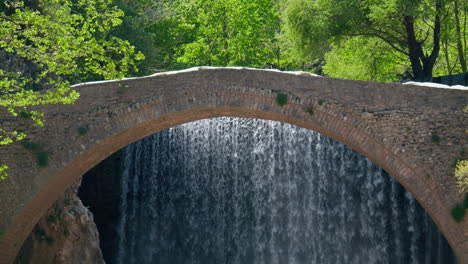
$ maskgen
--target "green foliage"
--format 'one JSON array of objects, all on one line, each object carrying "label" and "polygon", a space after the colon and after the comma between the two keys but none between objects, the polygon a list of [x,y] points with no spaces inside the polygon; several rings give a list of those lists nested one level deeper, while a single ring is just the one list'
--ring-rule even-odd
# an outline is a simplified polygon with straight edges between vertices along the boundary
[{"label": "green foliage", "polygon": [[328,49],[331,36],[328,28],[331,24],[326,23],[328,13],[325,7],[319,7],[320,2],[303,0],[286,0],[282,11],[283,27],[283,33],[286,38],[290,40],[290,44],[292,48],[299,56],[311,59],[321,57]]},{"label": "green foliage", "polygon": [[278,93],[276,97],[276,101],[278,105],[283,106],[287,104],[287,94]]},{"label": "green foliage", "polygon": [[466,57],[467,39],[466,37],[468,24],[466,22],[468,11],[468,2],[459,0],[451,0],[445,2],[447,3],[446,10],[448,16],[445,20],[446,22],[442,28],[441,34],[442,36],[440,57],[434,69],[434,76],[445,75],[450,75],[458,73],[466,72]]},{"label": "green foliage", "polygon": [[43,148],[42,147],[40,144],[30,142],[30,141],[26,139],[26,140],[21,141],[22,146],[29,150],[34,151],[38,151]]},{"label": "green foliage", "polygon": [[22,140],[21,143],[25,148],[34,152],[35,152],[36,156],[37,163],[39,167],[46,167],[48,164],[48,157],[49,153],[46,151],[44,151],[41,145],[36,143],[31,142],[29,139],[24,139],[26,140]]},{"label": "green foliage", "polygon": [[[309,59],[326,58],[325,73],[331,76],[367,80],[390,81],[407,78],[429,78],[433,73],[442,74],[453,74],[461,71],[462,62],[466,61],[466,38],[462,37],[467,29],[466,21],[468,6],[466,1],[425,0],[411,1],[379,0],[360,1],[342,0],[284,0],[282,12],[284,34],[291,44],[292,49],[298,54]],[[443,50],[444,59],[436,59]]]},{"label": "green foliage", "polygon": [[30,113],[25,111],[21,111],[20,113],[20,117],[28,119],[33,117],[34,116]]},{"label": "green foliage", "polygon": [[[112,29],[121,23],[122,11],[111,5],[111,0],[84,0],[80,1],[60,0],[47,0],[39,1],[37,5],[17,0],[3,2],[0,12],[0,49],[33,65],[38,71],[32,77],[13,69],[8,68],[6,64],[0,66],[0,107],[7,109],[12,116],[20,116],[34,120],[36,125],[42,126],[41,112],[27,110],[31,106],[50,104],[71,104],[78,98],[79,94],[70,88],[70,82],[80,81],[99,78],[114,79],[123,77],[126,72],[136,70],[134,62],[144,58],[129,42],[115,37],[109,34]],[[0,128],[0,145],[6,145],[25,138],[25,133]],[[44,91],[39,91],[45,88],[54,88]]]},{"label": "green foliage", "polygon": [[64,225],[63,228],[63,234],[66,238],[67,237],[70,235],[70,232],[67,226]]},{"label": "green foliage", "polygon": [[88,131],[86,127],[79,127],[78,130],[79,135],[83,135],[87,133],[87,131]]},{"label": "green foliage", "polygon": [[457,162],[455,170],[455,176],[460,192],[468,192],[468,160],[461,160]]},{"label": "green foliage", "polygon": [[49,153],[46,151],[39,151],[41,152],[37,152],[36,155],[37,163],[39,167],[46,167],[48,164]]},{"label": "green foliage", "polygon": [[45,239],[46,243],[50,246],[54,243],[54,238],[49,236],[46,236]]},{"label": "green foliage", "polygon": [[62,210],[57,208],[55,208],[52,213],[48,215],[47,220],[48,223],[61,223],[63,219]]},{"label": "green foliage", "polygon": [[52,214],[48,216],[47,221],[47,222],[52,223],[54,223],[59,222],[59,218],[58,215]]},{"label": "green foliage", "polygon": [[451,213],[451,214],[453,218],[456,222],[461,222],[463,219],[465,215],[465,209],[463,205],[461,204],[457,204],[452,208]]},{"label": "green foliage", "polygon": [[322,99],[321,98],[318,102],[318,103],[320,106],[324,105],[325,101]]},{"label": "green foliage", "polygon": [[451,166],[452,168],[456,168],[458,163],[463,160],[459,157],[456,158],[454,158],[452,163]]},{"label": "green foliage", "polygon": [[147,29],[154,33],[156,45],[161,46],[161,59],[165,60],[170,67],[179,68],[204,65],[215,66],[243,66],[264,67],[272,62],[278,47],[275,35],[279,28],[279,17],[273,0],[215,0],[211,1],[199,0],[181,0],[165,5],[169,14],[159,22]]},{"label": "green foliage", "polygon": [[128,91],[129,86],[128,84],[122,85],[120,82],[117,87],[117,94],[120,95],[126,94],[124,93],[127,91]]},{"label": "green foliage", "polygon": [[[127,72],[133,76],[139,76],[151,74],[158,70],[164,64],[162,54],[163,48],[157,41],[168,42],[169,38],[165,35],[158,35],[162,30],[158,29],[153,32],[153,27],[168,15],[167,10],[176,1],[160,0],[141,0],[137,1],[117,0],[112,2],[126,14],[122,18],[122,23],[111,31],[110,34],[115,37],[126,40],[132,44],[136,49],[145,55],[143,60],[137,61],[138,71],[132,70]],[[120,93],[124,92],[119,90]]]},{"label": "green foliage", "polygon": [[468,193],[465,194],[464,203],[464,208],[467,209],[468,209]]},{"label": "green foliage", "polygon": [[382,42],[376,38],[358,37],[346,39],[336,44],[331,44],[331,50],[324,54],[325,62],[323,69],[324,74],[336,78],[385,82],[398,81],[408,68],[400,66],[405,63],[399,59],[391,49],[388,44]]},{"label": "green foliage", "polygon": [[0,165],[0,180],[2,180],[6,179],[6,178],[8,175],[7,171],[9,167],[6,165]]},{"label": "green foliage", "polygon": [[310,115],[314,115],[314,110],[312,106],[311,106],[307,108],[306,112]]},{"label": "green foliage", "polygon": [[46,235],[46,233],[44,229],[38,227],[36,231],[37,235],[40,237],[45,237]]},{"label": "green foliage", "polygon": [[440,137],[438,134],[434,133],[432,133],[431,137],[431,141],[434,143],[440,143],[441,138]]},{"label": "green foliage", "polygon": [[26,134],[22,132],[14,131],[8,131],[5,129],[0,128],[0,146],[10,144],[16,141],[18,141],[22,140],[26,138]]}]

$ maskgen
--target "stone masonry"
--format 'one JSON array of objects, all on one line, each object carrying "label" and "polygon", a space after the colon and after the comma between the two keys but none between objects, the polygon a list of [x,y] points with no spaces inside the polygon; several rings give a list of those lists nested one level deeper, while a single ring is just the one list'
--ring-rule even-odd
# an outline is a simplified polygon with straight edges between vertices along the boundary
[{"label": "stone masonry", "polygon": [[[32,121],[21,117],[15,118],[0,110],[0,126],[28,132],[30,143],[40,144],[39,149],[31,150],[18,143],[0,147],[0,164],[10,165],[9,178],[0,182],[0,263],[11,263],[28,235],[41,217],[63,192],[88,170],[119,149],[146,136],[172,126],[200,119],[224,116],[259,118],[280,121],[314,130],[344,143],[374,161],[411,192],[433,219],[447,239],[460,263],[468,263],[468,217],[458,224],[453,220],[450,213],[452,206],[462,200],[464,195],[456,188],[452,163],[468,153],[467,128],[468,115],[462,111],[468,103],[468,89],[461,87],[434,87],[411,84],[363,82],[318,77],[310,74],[239,68],[195,68],[178,72],[161,73],[146,77],[80,84],[74,87],[82,95],[74,105],[51,105],[37,108],[45,113],[45,127],[32,127]],[[48,161],[45,167],[38,166],[37,155]],[[287,104],[279,105],[286,94]]]}]

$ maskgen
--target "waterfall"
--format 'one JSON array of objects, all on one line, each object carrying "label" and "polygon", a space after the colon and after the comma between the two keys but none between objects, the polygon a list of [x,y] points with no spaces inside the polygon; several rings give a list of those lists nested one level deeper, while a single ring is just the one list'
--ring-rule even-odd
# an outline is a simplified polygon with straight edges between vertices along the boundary
[{"label": "waterfall", "polygon": [[388,174],[369,160],[346,146],[316,132],[283,123],[264,120],[225,117],[196,121],[164,130],[130,145],[123,150],[121,211],[118,246],[115,263],[160,263],[167,264],[182,263],[199,264],[222,263],[242,264],[367,263],[456,263],[446,241],[430,218],[411,195]]}]

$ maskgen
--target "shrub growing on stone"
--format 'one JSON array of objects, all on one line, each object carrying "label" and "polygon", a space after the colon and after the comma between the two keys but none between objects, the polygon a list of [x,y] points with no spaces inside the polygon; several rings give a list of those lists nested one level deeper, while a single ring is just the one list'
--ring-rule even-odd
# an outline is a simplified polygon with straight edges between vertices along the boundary
[{"label": "shrub growing on stone", "polygon": [[455,173],[455,175],[460,192],[467,192],[468,190],[468,160],[458,160],[456,164]]},{"label": "shrub growing on stone", "polygon": [[48,236],[47,235],[45,239],[47,243],[50,247],[54,242],[54,239],[52,237]]},{"label": "shrub growing on stone", "polygon": [[453,210],[451,212],[452,216],[456,222],[461,222],[465,214],[465,210],[464,206],[460,204],[456,204],[452,209]]},{"label": "shrub growing on stone", "polygon": [[48,157],[49,153],[46,151],[41,151],[37,153],[37,163],[39,167],[46,167],[48,164]]},{"label": "shrub growing on stone", "polygon": [[78,130],[79,134],[82,135],[86,134],[87,132],[87,128],[85,127],[79,127]]},{"label": "shrub growing on stone", "polygon": [[277,94],[276,100],[277,100],[278,105],[282,106],[286,104],[287,104],[287,94]]},{"label": "shrub growing on stone", "polygon": [[36,143],[33,143],[28,140],[24,140],[22,141],[21,142],[21,143],[26,149],[34,151],[37,151],[41,149],[41,145]]}]

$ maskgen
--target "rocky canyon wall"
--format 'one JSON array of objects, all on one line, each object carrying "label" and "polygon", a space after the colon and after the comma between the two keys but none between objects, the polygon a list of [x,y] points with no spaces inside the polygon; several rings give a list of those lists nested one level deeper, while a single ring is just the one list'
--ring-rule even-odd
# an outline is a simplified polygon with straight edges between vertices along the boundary
[{"label": "rocky canyon wall", "polygon": [[100,264],[105,263],[103,259],[101,250],[99,246],[99,235],[92,213],[86,208],[78,197],[78,191],[81,180],[71,186],[64,194],[46,213],[34,228],[32,232],[24,243],[14,263],[19,264],[51,263],[56,264],[73,264],[83,263]]}]

